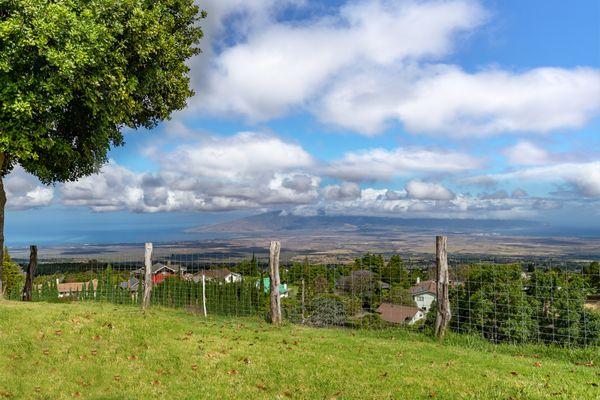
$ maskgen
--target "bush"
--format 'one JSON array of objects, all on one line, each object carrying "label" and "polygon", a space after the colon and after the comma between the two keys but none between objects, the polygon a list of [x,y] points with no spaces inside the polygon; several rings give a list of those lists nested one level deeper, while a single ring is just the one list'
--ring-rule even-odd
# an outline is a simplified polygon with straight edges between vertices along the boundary
[{"label": "bush", "polygon": [[296,299],[292,298],[286,298],[282,300],[282,315],[283,319],[289,322],[294,323],[302,323],[302,307],[301,302]]},{"label": "bush", "polygon": [[319,327],[334,325],[345,325],[348,316],[346,303],[340,296],[334,295],[322,295],[313,299],[309,305],[309,315],[306,321],[307,324]]},{"label": "bush", "polygon": [[4,295],[10,299],[16,299],[20,298],[23,289],[25,278],[20,266],[12,261],[6,247],[4,250],[4,258],[3,262],[2,275],[1,277],[3,284]]}]

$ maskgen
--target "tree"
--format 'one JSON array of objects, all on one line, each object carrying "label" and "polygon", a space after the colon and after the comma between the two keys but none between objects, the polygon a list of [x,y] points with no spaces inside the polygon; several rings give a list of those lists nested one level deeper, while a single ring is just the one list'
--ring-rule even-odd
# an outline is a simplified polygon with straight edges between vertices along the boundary
[{"label": "tree", "polygon": [[5,282],[4,293],[7,297],[12,299],[20,297],[23,287],[25,281],[25,277],[21,268],[18,264],[12,261],[7,249],[4,249],[2,266],[3,266],[1,279]]},{"label": "tree", "polygon": [[[1,2],[0,14],[0,178],[5,177],[17,164],[46,184],[73,180],[97,172],[106,161],[110,147],[123,145],[122,128],[152,128],[186,105],[186,99],[193,94],[189,86],[189,68],[184,61],[201,51],[196,46],[203,34],[198,22],[207,15],[190,0],[14,0]],[[3,229],[6,195],[0,179],[0,250],[4,243]]]},{"label": "tree", "polygon": [[402,259],[399,255],[392,255],[386,265],[382,268],[381,273],[381,280],[388,283],[393,284],[401,283],[405,287],[407,288],[411,286],[411,283],[409,279],[409,274],[406,268]]},{"label": "tree", "polygon": [[583,268],[583,275],[587,280],[591,290],[593,293],[600,294],[600,262],[594,261],[587,266]]}]

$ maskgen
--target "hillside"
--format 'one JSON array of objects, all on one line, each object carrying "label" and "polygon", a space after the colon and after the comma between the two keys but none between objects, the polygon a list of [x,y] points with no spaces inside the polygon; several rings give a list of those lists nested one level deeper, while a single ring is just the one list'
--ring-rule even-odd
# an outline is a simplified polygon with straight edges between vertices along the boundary
[{"label": "hillside", "polygon": [[151,398],[196,399],[206,398],[267,399],[430,399],[546,399],[593,399],[598,393],[598,355],[592,350],[569,351],[544,347],[527,347],[495,346],[475,340],[452,336],[442,345],[428,338],[397,330],[380,332],[321,329],[292,326],[275,327],[249,319],[205,319],[180,311],[153,309],[144,315],[136,308],[103,304],[73,304],[19,303],[0,301],[0,397],[19,399],[123,399]]},{"label": "hillside", "polygon": [[340,231],[369,233],[393,230],[410,232],[435,230],[450,231],[473,232],[483,231],[510,232],[530,231],[540,227],[539,223],[530,221],[514,220],[441,219],[423,218],[400,218],[369,216],[321,215],[310,216],[295,215],[278,211],[273,211],[242,218],[233,221],[190,229],[189,232],[215,232],[236,233],[259,232],[306,231]]}]

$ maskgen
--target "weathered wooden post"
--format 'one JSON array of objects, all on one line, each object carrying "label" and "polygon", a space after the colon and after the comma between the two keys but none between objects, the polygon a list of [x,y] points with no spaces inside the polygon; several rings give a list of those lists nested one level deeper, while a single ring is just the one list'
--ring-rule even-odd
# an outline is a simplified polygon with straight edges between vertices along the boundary
[{"label": "weathered wooden post", "polygon": [[437,312],[435,328],[435,333],[438,338],[443,338],[451,318],[451,313],[449,299],[449,277],[447,255],[447,236],[436,236],[436,265],[437,287]]},{"label": "weathered wooden post", "polygon": [[270,257],[269,261],[270,275],[270,288],[271,310],[271,320],[273,324],[278,324],[282,322],[281,309],[281,304],[279,287],[280,285],[279,264],[280,248],[280,241],[272,241],[270,244]]},{"label": "weathered wooden post", "polygon": [[203,271],[202,276],[202,293],[203,309],[204,317],[207,317],[206,298],[206,284],[205,286],[206,281],[206,277]]},{"label": "weathered wooden post", "polygon": [[145,259],[144,266],[145,264],[144,284],[144,288],[142,304],[142,309],[146,309],[150,304],[151,295],[153,282],[152,279],[152,261],[153,243],[145,243]]},{"label": "weathered wooden post", "polygon": [[37,246],[33,245],[30,248],[30,256],[29,263],[27,267],[25,283],[23,290],[22,297],[23,301],[32,301],[33,278],[35,271],[37,267]]}]

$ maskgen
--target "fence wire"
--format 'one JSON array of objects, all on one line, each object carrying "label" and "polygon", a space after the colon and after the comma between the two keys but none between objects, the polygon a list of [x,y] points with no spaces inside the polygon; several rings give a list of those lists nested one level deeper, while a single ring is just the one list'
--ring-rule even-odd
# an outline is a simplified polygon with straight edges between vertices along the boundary
[{"label": "fence wire", "polygon": [[[280,264],[281,286],[271,289],[267,251],[246,258],[215,254],[170,252],[163,249],[153,258],[152,273],[153,289],[150,305],[184,309],[197,314],[269,318],[270,308],[269,292],[279,290],[284,321],[318,327],[340,327],[362,329],[408,329],[421,332],[431,332],[436,318],[436,272],[434,259],[425,257],[413,258],[396,255],[366,254],[350,262],[316,263],[297,257],[282,257]],[[533,262],[501,263],[490,260],[474,262],[450,258],[450,300],[452,316],[449,328],[456,332],[481,336],[493,342],[530,343],[550,343],[568,346],[600,346],[600,270],[598,262],[565,263]],[[40,259],[33,282],[32,300],[54,302],[97,301],[134,305],[140,305],[144,286],[144,255],[142,250],[127,255],[110,257],[102,260],[78,259],[55,261]],[[20,300],[24,280],[21,266],[5,260],[3,276],[6,297]]]}]

